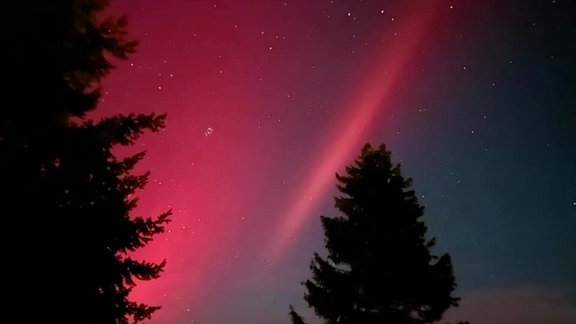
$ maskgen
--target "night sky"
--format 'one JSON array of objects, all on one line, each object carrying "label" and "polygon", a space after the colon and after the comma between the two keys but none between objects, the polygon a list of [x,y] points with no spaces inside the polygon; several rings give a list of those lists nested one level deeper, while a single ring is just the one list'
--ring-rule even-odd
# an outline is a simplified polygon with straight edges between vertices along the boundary
[{"label": "night sky", "polygon": [[154,216],[170,208],[175,212],[166,232],[136,254],[150,261],[169,261],[161,279],[140,283],[133,294],[138,301],[163,305],[150,323],[251,324],[289,323],[288,308],[291,303],[311,323],[319,323],[304,303],[302,282],[310,277],[309,264],[314,251],[325,253],[319,215],[334,216],[335,175],[357,156],[364,143],[386,144],[407,177],[412,177],[420,202],[426,206],[424,219],[437,242],[434,254],[451,253],[462,306],[447,313],[446,320],[464,320],[484,324],[567,324],[576,322],[576,2],[572,0],[519,1],[351,0],[217,0],[116,0],[109,11],[128,15],[130,35],[142,44],[129,60],[120,62],[104,82],[105,96],[92,118],[118,113],[168,113],[167,128],[162,133],[146,135],[129,151],[147,150],[148,156],[138,166],[138,172],[151,171],[150,183],[139,194],[138,215]]}]

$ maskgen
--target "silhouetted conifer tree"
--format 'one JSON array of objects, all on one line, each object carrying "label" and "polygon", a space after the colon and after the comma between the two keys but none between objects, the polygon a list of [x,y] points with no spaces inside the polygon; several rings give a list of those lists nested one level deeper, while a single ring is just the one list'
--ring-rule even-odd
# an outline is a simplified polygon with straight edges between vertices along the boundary
[{"label": "silhouetted conifer tree", "polygon": [[[305,300],[326,323],[368,324],[373,323],[416,324],[433,322],[441,319],[442,315],[449,307],[457,305],[458,299],[451,296],[456,285],[450,257],[447,253],[439,257],[433,256],[430,251],[435,241],[425,237],[427,228],[422,219],[424,208],[418,202],[415,192],[411,189],[411,179],[406,179],[401,175],[400,165],[391,163],[390,153],[383,144],[378,149],[366,144],[353,165],[347,166],[345,175],[336,175],[341,196],[335,198],[335,205],[342,215],[337,217],[321,217],[328,253],[325,259],[316,253],[311,264],[312,278],[304,283],[307,290]],[[291,317],[302,321],[291,308]]]},{"label": "silhouetted conifer tree", "polygon": [[305,324],[305,323],[302,317],[294,310],[293,306],[290,306],[290,310],[289,315],[291,319],[291,323],[294,324]]},{"label": "silhouetted conifer tree", "polygon": [[117,115],[95,122],[86,119],[86,113],[96,107],[100,96],[100,83],[113,67],[110,58],[125,59],[135,50],[137,43],[125,39],[127,21],[125,17],[102,19],[102,12],[110,3],[105,0],[30,0],[2,2],[0,13],[0,28],[4,31],[0,56],[4,81],[1,90],[3,107],[0,111],[0,194],[2,213],[0,219],[2,258],[2,294],[0,309],[3,317],[21,323],[120,323],[137,322],[149,317],[158,307],[135,302],[127,298],[138,280],[151,280],[159,276],[165,264],[131,259],[128,253],[146,245],[154,235],[161,233],[169,219],[169,212],[154,218],[141,217],[130,215],[136,205],[135,191],[145,186],[148,174],[134,175],[131,170],[144,155],[140,153],[124,158],[117,157],[112,151],[117,145],[130,145],[146,130],[156,132],[164,127],[165,115]]}]

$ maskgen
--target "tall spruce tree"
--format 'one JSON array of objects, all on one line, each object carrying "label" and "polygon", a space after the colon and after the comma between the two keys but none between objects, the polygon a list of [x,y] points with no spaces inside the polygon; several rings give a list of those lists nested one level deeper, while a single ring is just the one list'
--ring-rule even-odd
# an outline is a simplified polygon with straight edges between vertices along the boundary
[{"label": "tall spruce tree", "polygon": [[5,2],[1,5],[0,26],[4,32],[0,57],[4,80],[0,91],[4,103],[0,113],[0,197],[2,205],[0,222],[3,265],[1,272],[3,296],[0,300],[0,311],[3,317],[24,323],[120,323],[137,322],[147,318],[158,308],[131,300],[129,294],[139,280],[150,280],[159,277],[166,261],[157,263],[132,259],[129,253],[144,246],[157,234],[162,232],[171,212],[152,218],[132,215],[136,203],[135,192],[146,184],[148,174],[135,175],[131,172],[144,153],[120,158],[112,152],[119,145],[131,145],[145,131],[157,132],[164,127],[165,115],[137,114],[111,116],[97,122],[86,119],[86,113],[96,107],[100,97],[100,83],[113,67],[111,59],[125,59],[135,51],[137,42],[125,39],[127,23],[126,17],[103,18],[102,14],[109,4],[108,0],[30,0]]},{"label": "tall spruce tree", "polygon": [[[377,323],[412,324],[430,323],[441,319],[444,312],[451,306],[457,306],[458,299],[451,295],[456,286],[450,257],[447,253],[439,257],[432,255],[430,250],[434,244],[434,238],[426,239],[427,228],[422,219],[424,210],[411,187],[411,179],[406,179],[401,175],[400,164],[392,164],[390,153],[383,144],[377,150],[367,143],[353,165],[347,166],[345,175],[336,175],[338,182],[337,189],[343,194],[335,198],[335,206],[343,215],[336,217],[321,217],[328,253],[326,259],[315,253],[311,264],[312,278],[304,283],[307,290],[305,300],[326,323],[370,324]],[[302,319],[291,309],[292,323],[302,323]]]}]

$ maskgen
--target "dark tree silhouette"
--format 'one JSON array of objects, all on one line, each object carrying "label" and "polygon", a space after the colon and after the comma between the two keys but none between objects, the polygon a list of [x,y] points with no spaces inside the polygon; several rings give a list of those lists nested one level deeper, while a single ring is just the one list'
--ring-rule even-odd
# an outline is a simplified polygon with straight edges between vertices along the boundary
[{"label": "dark tree silhouette", "polygon": [[[390,153],[383,144],[378,149],[366,144],[353,165],[347,166],[345,175],[336,175],[341,196],[335,198],[335,205],[343,215],[336,217],[321,217],[328,253],[326,259],[315,253],[311,264],[312,278],[304,283],[307,290],[305,300],[326,323],[384,323],[407,324],[428,323],[440,320],[444,312],[451,306],[457,306],[458,299],[451,296],[456,285],[450,257],[447,253],[440,257],[432,256],[430,250],[434,244],[434,239],[425,239],[427,228],[422,219],[424,208],[419,204],[415,192],[411,189],[411,179],[406,179],[402,176],[399,164],[394,165],[391,161]],[[302,320],[295,313],[291,318]]]},{"label": "dark tree silhouette", "polygon": [[293,306],[290,306],[290,310],[289,315],[291,319],[291,323],[294,324],[305,324],[305,323],[302,317],[294,310]]},{"label": "dark tree silhouette", "polygon": [[136,206],[135,192],[146,184],[148,174],[134,175],[132,171],[144,152],[121,158],[112,152],[119,145],[130,146],[145,131],[157,132],[164,127],[165,115],[145,114],[116,115],[94,123],[85,114],[95,108],[100,96],[100,83],[113,67],[111,59],[125,59],[135,50],[137,43],[125,39],[127,22],[125,17],[102,19],[102,12],[110,3],[105,0],[31,0],[4,2],[1,7],[0,26],[4,31],[0,56],[4,80],[1,92],[4,102],[0,114],[0,196],[2,207],[0,222],[3,265],[1,272],[3,296],[0,300],[1,315],[15,322],[36,323],[117,323],[138,322],[149,317],[158,307],[135,302],[129,299],[129,294],[138,281],[158,278],[165,264],[132,259],[129,253],[146,245],[154,235],[162,232],[169,219],[170,211],[152,219],[130,215]]}]

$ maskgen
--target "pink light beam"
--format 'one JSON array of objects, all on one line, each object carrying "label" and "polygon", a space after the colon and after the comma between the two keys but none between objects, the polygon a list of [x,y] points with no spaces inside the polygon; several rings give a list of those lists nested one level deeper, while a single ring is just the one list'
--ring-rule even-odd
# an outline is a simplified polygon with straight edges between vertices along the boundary
[{"label": "pink light beam", "polygon": [[296,195],[283,216],[270,245],[272,250],[268,253],[269,261],[280,259],[288,249],[309,217],[311,212],[317,205],[315,198],[322,197],[333,184],[335,172],[344,166],[350,156],[357,150],[364,135],[381,109],[386,106],[386,100],[392,96],[398,80],[412,58],[416,53],[416,49],[425,35],[430,30],[438,9],[440,1],[423,1],[412,7],[401,24],[394,42],[382,44],[379,50],[379,57],[374,68],[370,72],[365,82],[358,90],[357,95],[348,105],[347,114],[336,124],[326,142],[328,142],[311,172]]}]

